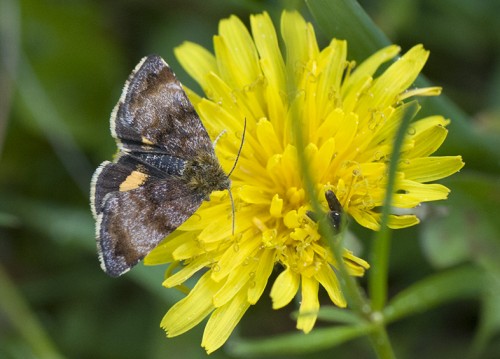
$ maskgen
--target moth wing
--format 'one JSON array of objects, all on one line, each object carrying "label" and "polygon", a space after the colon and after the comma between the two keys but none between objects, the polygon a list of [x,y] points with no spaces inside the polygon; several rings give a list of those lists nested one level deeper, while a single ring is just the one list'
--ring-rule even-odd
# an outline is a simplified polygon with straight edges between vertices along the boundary
[{"label": "moth wing", "polygon": [[111,131],[120,148],[127,152],[134,151],[158,151],[182,158],[189,158],[201,152],[213,152],[213,146],[205,128],[177,78],[168,65],[162,58],[156,55],[151,55],[142,59],[131,74],[125,85],[119,101],[111,115]]},{"label": "moth wing", "polygon": [[184,161],[178,158],[167,155],[138,153],[130,154],[120,152],[113,162],[105,161],[96,169],[91,181],[91,208],[95,219],[102,211],[104,203],[104,199],[108,193],[119,191],[128,191],[144,185],[148,182],[173,176],[180,176],[184,166]]},{"label": "moth wing", "polygon": [[184,222],[198,209],[201,204],[203,197],[188,190],[185,184],[173,177],[149,182],[133,190],[125,191],[109,192],[104,198],[100,210],[97,214],[97,225],[96,232],[98,251],[102,269],[109,275],[115,277],[120,275],[127,271],[145,257],[164,238]]}]

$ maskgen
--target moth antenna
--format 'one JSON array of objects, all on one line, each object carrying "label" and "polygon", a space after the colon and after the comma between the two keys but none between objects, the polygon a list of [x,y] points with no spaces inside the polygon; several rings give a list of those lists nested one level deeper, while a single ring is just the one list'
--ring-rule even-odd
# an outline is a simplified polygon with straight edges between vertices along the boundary
[{"label": "moth antenna", "polygon": [[[233,166],[227,175],[228,179],[236,167],[242,148],[244,142],[246,131],[246,127],[247,123],[245,117],[244,124],[244,125],[242,137],[239,149],[234,163]],[[232,209],[232,234],[234,237],[235,231],[235,206],[234,201],[231,190],[232,189],[228,188]],[[218,137],[216,140],[217,141]]]},{"label": "moth antenna", "polygon": [[228,177],[230,177],[230,176],[235,169],[241,153],[245,137],[246,131],[247,122],[245,117],[244,124],[244,125],[242,137],[239,149],[234,163],[233,166],[229,172]]}]

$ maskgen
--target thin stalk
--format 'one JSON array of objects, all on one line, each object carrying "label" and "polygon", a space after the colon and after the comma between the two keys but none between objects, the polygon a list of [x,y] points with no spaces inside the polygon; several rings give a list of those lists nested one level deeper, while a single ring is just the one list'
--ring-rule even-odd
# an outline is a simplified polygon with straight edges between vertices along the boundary
[{"label": "thin stalk", "polygon": [[391,237],[391,232],[388,226],[389,216],[395,184],[396,173],[399,162],[401,149],[410,123],[418,109],[418,105],[415,101],[409,104],[405,110],[394,141],[392,153],[389,165],[387,185],[381,217],[381,224],[380,229],[375,235],[371,259],[371,268],[368,285],[372,304],[372,309],[376,312],[380,312],[385,306],[387,299],[387,283]]}]

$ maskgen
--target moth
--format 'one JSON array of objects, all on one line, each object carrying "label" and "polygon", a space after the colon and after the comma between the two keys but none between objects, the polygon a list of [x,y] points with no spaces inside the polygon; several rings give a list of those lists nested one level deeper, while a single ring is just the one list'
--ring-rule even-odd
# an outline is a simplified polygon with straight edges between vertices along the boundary
[{"label": "moth", "polygon": [[216,157],[211,139],[178,80],[166,62],[156,54],[142,59],[133,71],[126,82],[120,98],[111,115],[110,126],[112,136],[116,141],[118,152],[113,161],[105,161],[96,170],[91,181],[91,209],[96,222],[96,235],[98,255],[102,269],[110,276],[117,277],[127,271],[141,260],[164,238],[189,218],[210,195],[215,190],[230,190],[231,182]]}]

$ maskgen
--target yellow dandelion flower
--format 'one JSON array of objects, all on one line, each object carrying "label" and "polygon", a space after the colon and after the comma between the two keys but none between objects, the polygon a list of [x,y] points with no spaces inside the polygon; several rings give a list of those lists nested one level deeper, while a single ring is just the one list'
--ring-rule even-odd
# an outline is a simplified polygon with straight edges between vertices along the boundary
[{"label": "yellow dandelion flower", "polygon": [[[244,146],[231,178],[236,207],[236,226],[234,236],[231,227],[232,210],[227,192],[214,192],[192,217],[147,256],[146,264],[183,263],[179,270],[170,272],[163,283],[165,287],[179,286],[198,272],[204,271],[189,294],[170,309],[160,323],[170,337],[184,333],[209,316],[201,344],[209,354],[223,345],[247,309],[261,297],[275,267],[282,270],[272,284],[270,295],[275,309],[285,307],[297,294],[301,297],[297,327],[307,333],[313,328],[319,307],[318,292],[322,286],[334,304],[340,307],[347,306],[334,270],[337,264],[325,241],[318,233],[317,224],[307,216],[311,206],[303,185],[293,131],[299,130],[306,146],[304,152],[321,201],[328,209],[323,193],[330,190],[335,193],[345,212],[361,225],[374,230],[380,228],[380,210],[384,197],[393,139],[410,97],[439,95],[439,88],[409,89],[427,60],[428,52],[418,44],[382,71],[379,67],[397,56],[400,50],[396,45],[384,48],[356,67],[347,60],[347,42],[334,39],[322,51],[318,48],[313,27],[296,12],[283,12],[281,20],[281,37],[286,48],[283,57],[272,21],[267,13],[251,16],[251,34],[236,16],[220,21],[218,35],[214,37],[214,54],[194,43],[185,43],[176,49],[176,55],[186,70],[200,85],[207,97],[201,97],[186,89],[212,139],[223,133],[214,149],[223,167],[228,171],[232,166],[242,138],[243,123],[247,123]],[[454,174],[464,165],[460,157],[429,157],[446,138],[448,120],[437,115],[414,122],[404,144],[398,171],[393,206],[397,208],[414,208],[423,202],[445,199],[450,191],[442,185],[426,183]],[[343,255],[349,274],[361,276],[369,265],[346,249]],[[419,219],[413,214],[398,215],[396,211],[390,218],[389,227],[400,228],[415,225]]]}]

